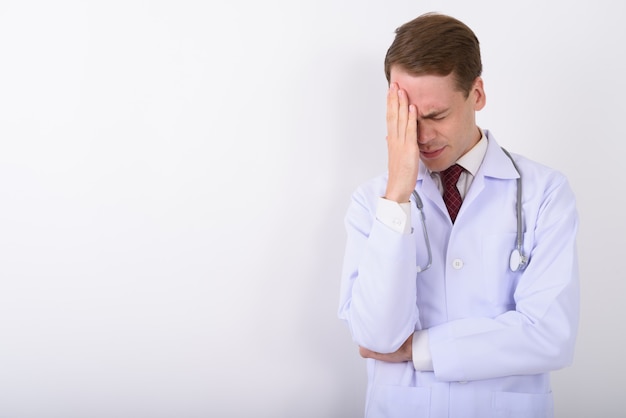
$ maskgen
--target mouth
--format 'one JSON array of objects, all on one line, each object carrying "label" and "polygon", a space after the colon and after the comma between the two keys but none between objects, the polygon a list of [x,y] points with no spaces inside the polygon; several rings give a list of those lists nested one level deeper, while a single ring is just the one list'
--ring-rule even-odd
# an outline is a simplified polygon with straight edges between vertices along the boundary
[{"label": "mouth", "polygon": [[428,159],[432,159],[436,158],[444,151],[445,147],[443,147],[438,149],[429,151],[421,150],[420,149],[420,154],[423,158]]}]

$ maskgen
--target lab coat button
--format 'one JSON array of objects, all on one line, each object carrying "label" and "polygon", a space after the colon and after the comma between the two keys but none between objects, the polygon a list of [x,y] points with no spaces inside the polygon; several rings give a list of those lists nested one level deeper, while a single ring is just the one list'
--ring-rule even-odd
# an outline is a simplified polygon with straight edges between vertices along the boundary
[{"label": "lab coat button", "polygon": [[393,224],[396,226],[400,226],[402,222],[400,219],[396,218],[393,219]]},{"label": "lab coat button", "polygon": [[453,268],[458,270],[462,268],[464,264],[462,260],[460,259],[454,259],[452,263]]}]

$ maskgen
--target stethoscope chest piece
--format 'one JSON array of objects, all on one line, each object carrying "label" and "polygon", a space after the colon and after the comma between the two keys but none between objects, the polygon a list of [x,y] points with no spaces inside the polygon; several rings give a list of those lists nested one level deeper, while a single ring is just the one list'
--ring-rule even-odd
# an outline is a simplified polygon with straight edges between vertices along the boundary
[{"label": "stethoscope chest piece", "polygon": [[510,267],[511,271],[515,272],[519,270],[521,268],[523,268],[526,263],[526,257],[521,254],[520,250],[517,248],[513,250],[512,251],[510,257]]}]

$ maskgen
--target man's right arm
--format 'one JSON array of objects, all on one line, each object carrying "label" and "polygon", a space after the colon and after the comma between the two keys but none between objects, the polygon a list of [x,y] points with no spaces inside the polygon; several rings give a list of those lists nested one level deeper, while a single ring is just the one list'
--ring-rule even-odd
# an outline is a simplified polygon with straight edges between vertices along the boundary
[{"label": "man's right arm", "polygon": [[384,199],[380,199],[383,190],[361,188],[354,194],[346,219],[347,241],[342,281],[340,309],[339,315],[348,322],[354,340],[363,348],[379,353],[392,353],[398,350],[412,334],[419,317],[416,302],[416,254],[415,241],[410,232],[410,219],[401,220],[403,212],[410,208],[409,198],[415,186],[419,164],[419,149],[417,143],[417,109],[409,103],[407,93],[392,83],[387,96],[387,138],[389,163],[387,183],[384,188]]},{"label": "man's right arm", "polygon": [[354,341],[360,346],[378,353],[391,353],[397,351],[412,334],[419,317],[416,302],[416,243],[412,234],[404,234],[389,227],[376,218],[376,204],[379,198],[376,194],[380,192],[372,187],[359,188],[354,194],[346,218],[347,239],[342,276],[339,317],[348,323]]}]

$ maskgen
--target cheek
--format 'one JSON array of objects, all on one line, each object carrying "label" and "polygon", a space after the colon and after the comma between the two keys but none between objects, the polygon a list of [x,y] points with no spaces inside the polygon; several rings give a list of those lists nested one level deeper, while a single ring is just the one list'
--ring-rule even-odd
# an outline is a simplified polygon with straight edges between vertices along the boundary
[{"label": "cheek", "polygon": [[445,128],[446,132],[453,138],[466,137],[468,133],[473,127],[471,118],[468,118],[466,114],[461,114],[456,117],[448,121]]},{"label": "cheek", "polygon": [[467,108],[464,111],[459,114],[459,118],[458,122],[459,126],[461,126],[465,129],[471,129],[475,124],[475,112],[473,109]]},{"label": "cheek", "polygon": [[447,138],[449,142],[453,142],[458,135],[459,127],[458,121],[452,119],[448,119],[444,122],[440,123],[437,127],[437,131],[440,136]]}]

